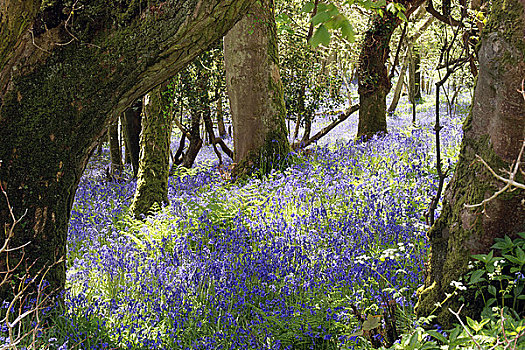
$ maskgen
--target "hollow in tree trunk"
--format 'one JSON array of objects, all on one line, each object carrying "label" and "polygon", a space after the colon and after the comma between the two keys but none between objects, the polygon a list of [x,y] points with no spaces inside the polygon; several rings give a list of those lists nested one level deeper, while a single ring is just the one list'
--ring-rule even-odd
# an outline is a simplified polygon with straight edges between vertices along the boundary
[{"label": "hollow in tree trunk", "polygon": [[[464,136],[459,160],[453,177],[445,193],[441,215],[429,232],[431,248],[424,288],[420,292],[417,314],[428,315],[435,309],[435,304],[445,299],[445,294],[455,290],[449,284],[468,271],[469,256],[473,254],[485,254],[489,252],[495,238],[507,235],[514,239],[518,233],[525,231],[525,191],[521,190],[505,193],[475,209],[465,208],[466,204],[477,204],[490,197],[502,186],[474,156],[479,155],[494,169],[508,169],[516,159],[525,135],[525,101],[518,91],[525,76],[525,9],[523,0],[495,0],[493,4],[481,43],[479,54],[479,73],[470,114],[464,126]],[[437,322],[447,329],[456,320],[447,309],[458,310],[460,301],[453,297],[450,302],[437,310]],[[478,317],[483,305],[471,298],[469,308],[462,313],[471,317]],[[522,175],[518,180],[524,181]]]},{"label": "hollow in tree trunk", "polygon": [[237,175],[251,172],[257,169],[263,172],[268,171],[278,163],[290,151],[285,120],[286,115],[282,84],[279,71],[276,30],[274,15],[274,0],[265,0],[258,2],[254,2],[247,15],[232,28],[224,38],[224,50],[227,86],[230,102],[234,133],[234,160],[237,165],[235,171]]}]

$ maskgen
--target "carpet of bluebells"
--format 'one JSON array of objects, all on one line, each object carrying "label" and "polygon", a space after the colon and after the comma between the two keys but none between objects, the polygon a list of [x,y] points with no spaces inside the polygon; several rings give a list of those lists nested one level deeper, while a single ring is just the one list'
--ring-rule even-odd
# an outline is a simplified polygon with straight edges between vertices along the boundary
[{"label": "carpet of bluebells", "polygon": [[[423,216],[437,188],[433,125],[434,109],[430,101],[418,106],[418,124],[412,125],[409,104],[402,105],[388,120],[389,134],[363,143],[355,142],[357,116],[353,116],[336,128],[308,153],[295,155],[290,166],[265,176],[255,176],[241,183],[227,182],[210,147],[203,148],[194,169],[178,171],[169,181],[169,204],[141,222],[126,215],[136,184],[134,180],[108,181],[101,170],[108,165],[108,150],[92,159],[78,189],[71,217],[68,240],[67,309],[55,331],[62,339],[49,339],[55,348],[110,349],[347,349],[366,347],[365,340],[356,336],[361,327],[355,314],[368,315],[386,314],[388,305],[395,305],[406,317],[398,316],[399,327],[410,327],[416,298],[415,291],[422,283],[428,244],[425,234],[427,229]],[[444,116],[442,135],[444,167],[454,167],[462,135],[461,126],[469,96],[460,101],[456,116]],[[315,126],[318,130],[332,120],[319,117]]]}]

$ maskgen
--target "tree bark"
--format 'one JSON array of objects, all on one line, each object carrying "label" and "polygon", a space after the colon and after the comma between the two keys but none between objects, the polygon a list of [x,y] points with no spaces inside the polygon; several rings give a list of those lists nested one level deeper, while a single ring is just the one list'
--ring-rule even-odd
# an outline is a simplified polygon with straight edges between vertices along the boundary
[{"label": "tree bark", "polygon": [[[357,138],[366,140],[376,134],[387,132],[386,113],[386,97],[391,88],[391,84],[386,65],[390,51],[389,46],[391,37],[395,29],[399,25],[399,20],[394,14],[389,11],[384,11],[382,17],[378,14],[373,15],[368,29],[363,40],[358,62],[358,90],[360,102],[359,118]],[[420,0],[408,0],[401,2],[407,9],[406,14],[407,18],[424,2]]]},{"label": "tree bark", "polygon": [[274,15],[274,0],[264,0],[260,2],[254,2],[248,14],[224,37],[224,50],[227,86],[230,102],[234,133],[234,150],[237,175],[251,172],[256,169],[269,170],[290,151],[285,120],[286,113],[281,80],[279,71],[276,30]]},{"label": "tree bark", "polygon": [[373,15],[370,25],[366,33],[363,41],[358,63],[358,89],[360,105],[358,129],[357,138],[366,140],[376,134],[387,132],[386,113],[386,97],[391,87],[386,64],[390,52],[389,45],[391,37],[397,25],[397,19],[395,15],[386,10],[382,17],[377,14]]},{"label": "tree bark", "polygon": [[142,100],[137,100],[132,106],[124,111],[121,118],[124,134],[124,138],[126,146],[129,150],[133,173],[134,178],[136,178],[138,174],[140,151],[140,135],[142,127],[141,123],[142,107]]},{"label": "tree bark", "polygon": [[143,108],[142,129],[140,139],[140,157],[137,186],[130,210],[133,216],[137,218],[148,214],[150,210],[155,203],[161,206],[168,203],[168,195],[169,160],[171,127],[172,122],[171,117],[165,110],[167,103],[162,95],[165,89],[164,84],[157,87],[143,98]]},{"label": "tree bark", "polygon": [[227,136],[227,133],[224,122],[224,115],[222,101],[222,97],[220,91],[217,91],[218,96],[217,103],[217,122],[219,135],[222,139],[223,138]]},{"label": "tree bark", "polygon": [[203,142],[200,136],[200,131],[201,111],[192,111],[191,120],[190,134],[189,141],[190,143],[187,151],[184,155],[182,165],[187,168],[191,168],[202,146]]},{"label": "tree bark", "polygon": [[[464,137],[458,165],[445,194],[442,213],[429,233],[431,252],[425,282],[425,288],[421,290],[417,310],[420,315],[429,315],[435,307],[435,303],[444,301],[446,293],[454,291],[450,284],[466,272],[470,254],[487,254],[495,238],[507,235],[513,238],[525,230],[525,192],[521,190],[503,194],[476,209],[465,208],[465,204],[477,204],[488,198],[502,186],[474,156],[479,155],[494,169],[508,169],[516,159],[525,135],[525,101],[518,91],[525,76],[525,9],[523,0],[496,0],[493,4],[482,40],[479,56],[480,68],[471,111],[464,127]],[[456,320],[447,310],[448,306],[457,311],[459,302],[456,298],[438,310],[437,321],[446,329]],[[465,312],[471,317],[478,316],[483,305],[471,301],[470,309]]]},{"label": "tree bark", "polygon": [[111,170],[111,174],[115,176],[119,176],[123,169],[122,157],[122,153],[119,141],[118,122],[119,121],[115,121],[109,126],[108,131],[108,138],[110,150]]},{"label": "tree bark", "polygon": [[[65,19],[59,18],[59,23],[47,29],[35,25],[33,31],[28,31],[32,24],[37,24],[42,17],[39,1],[3,0],[0,9],[0,28],[2,40],[0,47],[0,156],[0,178],[18,218],[27,210],[22,224],[17,226],[11,243],[13,248],[31,242],[25,249],[25,261],[20,268],[21,273],[30,266],[36,271],[57,261],[66,255],[67,226],[76,189],[89,157],[104,129],[137,99],[160,83],[170,78],[201,52],[227,32],[245,12],[252,0],[173,0],[157,2],[141,12],[139,2],[125,2],[119,7],[110,2],[99,0],[87,2],[78,10],[66,26]],[[46,276],[50,284],[48,290],[62,290],[65,280],[65,262],[53,266]],[[0,224],[11,222],[6,201],[0,199]],[[68,11],[63,1],[58,0],[59,12]],[[9,295],[8,291],[1,290],[0,300]],[[4,242],[5,230],[1,229],[0,241]],[[5,266],[5,261],[1,261],[0,272]]]}]

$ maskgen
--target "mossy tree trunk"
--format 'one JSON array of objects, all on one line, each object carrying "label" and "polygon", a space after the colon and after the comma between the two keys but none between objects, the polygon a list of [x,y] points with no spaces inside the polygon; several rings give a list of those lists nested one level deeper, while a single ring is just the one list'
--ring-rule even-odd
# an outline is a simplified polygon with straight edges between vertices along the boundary
[{"label": "mossy tree trunk", "polygon": [[409,85],[408,83],[409,91],[409,99],[411,103],[418,103],[421,99],[421,78],[420,65],[421,55],[419,49],[416,45],[411,45],[410,49],[409,72]]},{"label": "mossy tree trunk", "polygon": [[[391,85],[386,64],[390,53],[390,40],[393,33],[400,21],[398,17],[389,11],[384,10],[382,17],[378,14],[373,15],[361,45],[361,49],[358,61],[358,90],[360,103],[358,129],[357,138],[366,140],[376,134],[387,132],[386,113],[386,97],[391,87]],[[423,1],[419,0],[410,0],[399,2],[407,8],[406,13],[407,17],[419,7]]]},{"label": "mossy tree trunk", "polygon": [[133,200],[130,209],[132,215],[138,218],[143,215],[147,215],[154,204],[162,206],[168,203],[168,192],[169,160],[171,129],[172,120],[170,115],[166,111],[167,102],[163,95],[166,86],[162,85],[155,88],[143,98],[142,121],[142,128],[140,136],[140,155],[137,186]]},{"label": "mossy tree trunk", "polygon": [[[525,76],[525,0],[495,0],[493,4],[482,40],[479,55],[480,68],[471,112],[464,126],[464,135],[459,162],[444,197],[442,214],[429,233],[431,251],[424,288],[421,292],[417,312],[421,315],[428,315],[435,309],[435,303],[444,301],[446,293],[452,292],[451,281],[456,281],[466,272],[470,254],[487,254],[495,238],[507,235],[513,238],[517,237],[517,233],[525,231],[525,191],[521,190],[503,194],[476,209],[465,208],[465,204],[477,204],[493,195],[503,184],[498,182],[480,162],[475,160],[475,155],[479,155],[495,170],[508,169],[517,158],[520,147],[525,137],[525,101],[518,91]],[[447,309],[458,310],[460,302],[455,298],[437,311],[438,321],[445,328],[457,321]],[[471,317],[477,317],[484,306],[471,300],[470,308],[462,313]],[[523,182],[525,178],[521,175],[518,181]]]},{"label": "mossy tree trunk", "polygon": [[[127,2],[99,0],[85,2],[64,27],[68,18],[66,1],[58,0],[51,11],[56,11],[57,22],[45,24],[39,1],[5,0],[0,8],[0,139],[0,180],[17,218],[26,213],[22,221],[16,228],[10,246],[14,247],[26,244],[24,259],[18,273],[30,268],[33,273],[45,266],[50,266],[66,256],[67,227],[76,189],[89,157],[106,128],[131,104],[161,82],[173,76],[200,53],[226,33],[244,14],[252,0],[179,0],[157,1],[138,1]],[[47,290],[62,290],[65,280],[65,262],[54,264],[45,277],[51,284]],[[6,200],[2,197],[0,201],[0,224],[10,226],[12,222]],[[4,289],[0,291],[0,299],[6,298],[11,294]],[[6,230],[0,230],[0,242],[4,242]],[[5,260],[1,260],[0,271],[5,271]]]},{"label": "mossy tree trunk", "polygon": [[391,84],[386,65],[390,51],[389,46],[391,37],[397,25],[397,20],[396,16],[386,10],[383,16],[373,15],[368,29],[365,34],[363,41],[358,63],[358,89],[360,105],[357,139],[363,138],[367,139],[378,133],[387,133],[386,112],[386,96],[390,90]]},{"label": "mossy tree trunk", "polygon": [[227,87],[229,96],[234,133],[234,161],[237,165],[234,173],[241,174],[248,173],[256,169],[270,169],[290,151],[285,120],[286,113],[282,84],[279,71],[276,27],[274,15],[274,0],[265,0],[258,2],[254,2],[247,15],[232,28],[224,38],[224,51]]}]

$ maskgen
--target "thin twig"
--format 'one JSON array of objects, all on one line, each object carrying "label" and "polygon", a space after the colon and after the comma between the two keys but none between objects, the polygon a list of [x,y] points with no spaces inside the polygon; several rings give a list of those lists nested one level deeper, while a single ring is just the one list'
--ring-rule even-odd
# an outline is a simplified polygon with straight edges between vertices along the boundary
[{"label": "thin twig", "polygon": [[524,140],[517,159],[514,165],[514,170],[512,170],[512,165],[511,168],[512,172],[509,172],[509,179],[505,178],[497,174],[487,163],[483,158],[476,154],[476,159],[482,163],[490,172],[494,177],[505,184],[505,186],[495,193],[489,198],[484,200],[480,203],[471,205],[465,204],[464,206],[467,208],[473,208],[478,207],[484,205],[490,201],[493,200],[501,194],[508,190],[513,191],[512,187],[520,188],[521,189],[525,189],[525,184],[514,181],[516,174],[520,171],[519,167],[521,163],[521,158],[523,154],[525,147],[525,140]]},{"label": "thin twig", "polygon": [[478,343],[474,337],[470,332],[468,328],[461,319],[459,315],[464,305],[463,303],[456,314],[452,309],[448,308],[448,309],[459,321],[461,325],[477,347],[479,348],[477,349],[483,350],[483,347]]}]

